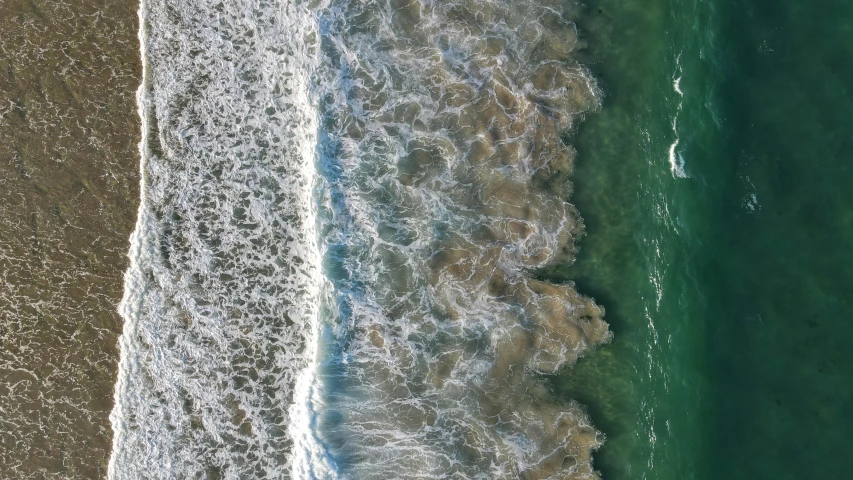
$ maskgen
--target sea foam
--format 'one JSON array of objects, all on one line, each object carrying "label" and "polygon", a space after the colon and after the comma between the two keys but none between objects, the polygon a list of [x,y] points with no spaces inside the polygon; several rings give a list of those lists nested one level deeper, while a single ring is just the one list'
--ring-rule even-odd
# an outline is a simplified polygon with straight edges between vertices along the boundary
[{"label": "sea foam", "polygon": [[316,53],[315,23],[304,5],[269,1],[228,2],[145,0],[140,9],[144,81],[137,96],[143,125],[142,158],[142,197],[120,311],[126,322],[120,342],[122,354],[113,415],[114,449],[110,466],[110,478],[280,478],[290,476],[295,440],[303,452],[310,437],[295,434],[309,429],[307,417],[291,417],[299,409],[293,392],[312,382],[307,370],[313,358],[320,280],[313,194],[317,115],[311,99],[309,76]]}]

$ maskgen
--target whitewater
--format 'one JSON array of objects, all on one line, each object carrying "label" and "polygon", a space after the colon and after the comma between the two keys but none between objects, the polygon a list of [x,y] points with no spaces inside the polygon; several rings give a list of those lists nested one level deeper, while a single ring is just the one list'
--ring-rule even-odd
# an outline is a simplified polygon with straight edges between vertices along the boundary
[{"label": "whitewater", "polygon": [[580,404],[554,401],[542,380],[612,339],[601,307],[569,285],[537,280],[537,269],[573,259],[584,224],[569,200],[575,152],[565,141],[585,114],[599,107],[601,94],[588,71],[572,58],[579,45],[571,5],[561,1],[434,1],[144,0],[139,10],[143,82],[136,95],[142,124],[140,205],[120,312],[125,321],[112,421],[114,441],[109,478],[329,478],[377,479],[394,478],[597,478],[591,455],[603,442]]}]

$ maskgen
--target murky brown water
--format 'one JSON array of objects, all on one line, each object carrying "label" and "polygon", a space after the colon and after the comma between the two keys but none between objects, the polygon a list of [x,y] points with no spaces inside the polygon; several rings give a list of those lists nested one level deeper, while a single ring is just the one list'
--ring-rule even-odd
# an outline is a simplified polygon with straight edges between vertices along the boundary
[{"label": "murky brown water", "polygon": [[140,76],[136,0],[75,0],[67,2],[39,0],[1,0],[0,9],[0,281],[0,478],[104,478],[111,448],[111,430],[108,417],[111,410],[121,321],[115,307],[121,297],[128,239],[135,221],[138,198],[138,120],[134,97]]}]

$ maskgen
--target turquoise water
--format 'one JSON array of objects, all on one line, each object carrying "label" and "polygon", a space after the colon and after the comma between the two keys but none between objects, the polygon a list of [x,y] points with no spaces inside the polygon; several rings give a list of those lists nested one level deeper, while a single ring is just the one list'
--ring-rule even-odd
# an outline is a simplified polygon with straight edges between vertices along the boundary
[{"label": "turquoise water", "polygon": [[594,423],[609,436],[596,458],[596,466],[608,479],[848,478],[853,462],[848,454],[853,386],[851,286],[853,219],[853,176],[847,156],[853,113],[850,96],[853,6],[839,1],[819,2],[724,1],[620,2],[590,1],[577,20],[588,41],[587,58],[607,95],[602,109],[583,124],[573,141],[579,152],[573,200],[584,217],[587,232],[576,264],[541,272],[543,276],[574,283],[604,306],[616,340],[552,382],[555,393],[587,404]]}]

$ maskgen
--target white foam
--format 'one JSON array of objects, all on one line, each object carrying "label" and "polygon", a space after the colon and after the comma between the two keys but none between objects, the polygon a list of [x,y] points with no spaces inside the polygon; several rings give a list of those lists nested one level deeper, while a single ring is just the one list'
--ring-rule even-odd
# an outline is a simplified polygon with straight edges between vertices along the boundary
[{"label": "white foam", "polygon": [[758,199],[757,190],[754,184],[749,176],[741,174],[739,176],[747,192],[743,197],[741,201],[741,206],[750,213],[755,213],[761,210],[761,206]]},{"label": "white foam", "polygon": [[304,5],[259,0],[237,4],[200,0],[173,2],[151,0],[140,4],[140,26],[144,79],[137,96],[143,129],[141,152],[142,195],[120,310],[125,322],[113,413],[114,447],[109,469],[109,478],[282,478],[307,461],[321,469],[323,459],[301,457],[321,448],[311,443],[311,392],[318,331],[317,304],[321,283],[313,198],[317,117],[309,81],[317,50],[314,19]]},{"label": "white foam", "polygon": [[680,87],[680,83],[682,79],[682,74],[683,68],[680,61],[681,55],[680,52],[676,59],[676,66],[677,72],[674,76],[673,85],[674,90],[683,98],[684,94]]}]

